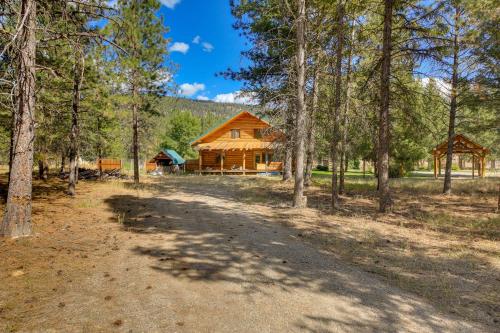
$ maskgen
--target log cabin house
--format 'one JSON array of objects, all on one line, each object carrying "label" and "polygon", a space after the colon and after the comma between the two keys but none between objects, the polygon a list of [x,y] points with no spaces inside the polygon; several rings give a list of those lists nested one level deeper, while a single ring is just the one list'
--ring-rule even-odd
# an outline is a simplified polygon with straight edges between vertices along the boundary
[{"label": "log cabin house", "polygon": [[199,152],[198,165],[194,171],[200,173],[243,174],[250,173],[273,172],[281,172],[282,168],[282,162],[276,161],[275,149],[281,135],[275,132],[269,133],[270,124],[264,120],[247,111],[243,111],[221,124],[210,130],[191,143],[192,147]]}]

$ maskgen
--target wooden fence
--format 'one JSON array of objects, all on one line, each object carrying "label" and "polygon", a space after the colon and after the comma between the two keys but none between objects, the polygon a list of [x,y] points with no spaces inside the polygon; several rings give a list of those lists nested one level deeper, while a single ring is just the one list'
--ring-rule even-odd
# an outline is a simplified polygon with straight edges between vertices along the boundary
[{"label": "wooden fence", "polygon": [[185,170],[188,171],[194,171],[199,169],[199,160],[197,159],[192,159],[190,160],[186,160],[185,165]]},{"label": "wooden fence", "polygon": [[114,170],[121,170],[122,168],[122,161],[118,159],[101,159],[97,161],[97,169],[101,169],[101,167],[103,171]]},{"label": "wooden fence", "polygon": [[156,170],[157,166],[156,162],[146,162],[145,167],[146,168],[146,172],[150,172]]}]

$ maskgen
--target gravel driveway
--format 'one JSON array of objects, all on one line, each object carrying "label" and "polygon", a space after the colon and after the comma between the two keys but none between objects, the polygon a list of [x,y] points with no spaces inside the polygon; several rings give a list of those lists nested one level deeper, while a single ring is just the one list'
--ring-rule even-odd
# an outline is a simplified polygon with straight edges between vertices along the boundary
[{"label": "gravel driveway", "polygon": [[117,194],[106,200],[106,204],[124,218],[123,225],[116,233],[110,253],[82,282],[64,297],[78,302],[69,302],[58,311],[38,320],[42,332],[50,332],[44,324],[50,322],[54,331],[111,332],[330,332],[484,332],[488,329],[442,313],[422,300],[380,281],[373,275],[335,259],[334,254],[324,252],[303,240],[300,234],[276,220],[270,207],[241,203],[235,195],[210,186],[193,183],[179,184],[174,188],[164,185],[158,185],[139,196]]}]

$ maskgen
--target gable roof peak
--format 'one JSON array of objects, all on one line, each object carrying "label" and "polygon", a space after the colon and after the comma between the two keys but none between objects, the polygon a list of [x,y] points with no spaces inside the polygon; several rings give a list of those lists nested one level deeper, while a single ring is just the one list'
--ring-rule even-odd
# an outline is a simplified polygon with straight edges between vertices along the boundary
[{"label": "gable roof peak", "polygon": [[248,115],[268,125],[269,126],[271,126],[268,122],[262,119],[256,115],[249,111],[245,110],[243,110],[233,116],[228,118],[216,125],[210,129],[193,141],[191,142],[191,146],[193,146],[199,143],[211,134],[227,125],[229,123],[233,121],[243,115]]}]

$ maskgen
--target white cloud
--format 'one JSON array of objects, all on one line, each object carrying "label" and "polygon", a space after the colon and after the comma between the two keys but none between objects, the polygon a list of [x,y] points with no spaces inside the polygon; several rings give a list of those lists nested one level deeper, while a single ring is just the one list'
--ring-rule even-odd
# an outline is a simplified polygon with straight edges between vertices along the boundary
[{"label": "white cloud", "polygon": [[196,94],[197,92],[202,91],[205,89],[205,85],[200,83],[191,83],[193,84],[187,83],[183,83],[185,84],[181,84],[180,87],[179,94],[187,96],[192,96]]},{"label": "white cloud", "polygon": [[213,51],[214,47],[211,43],[205,42],[202,43],[203,49],[203,51],[207,52],[211,52]]},{"label": "white cloud", "polygon": [[158,86],[163,86],[171,82],[173,77],[172,73],[169,72],[165,70],[163,70],[159,72],[159,76],[158,80],[154,83]]},{"label": "white cloud", "polygon": [[440,78],[424,77],[420,79],[422,80],[421,81],[424,86],[427,86],[430,82],[432,80],[441,93],[446,96],[449,96],[451,91],[451,84]]},{"label": "white cloud", "polygon": [[194,37],[192,41],[192,43],[197,44],[199,44],[201,40],[201,37],[198,35]]},{"label": "white cloud", "polygon": [[189,45],[185,43],[181,42],[176,42],[170,46],[169,49],[170,52],[179,52],[185,54],[187,53],[189,49]]},{"label": "white cloud", "polygon": [[208,101],[209,99],[208,97],[203,95],[198,95],[196,99],[202,101]]},{"label": "white cloud", "polygon": [[258,101],[251,94],[245,93],[247,94],[240,92],[242,91],[236,91],[231,93],[221,94],[216,95],[213,101],[220,103],[232,103],[241,104],[256,105]]},{"label": "white cloud", "polygon": [[181,2],[181,0],[160,0],[161,3],[165,6],[171,9],[174,9],[177,4]]}]

